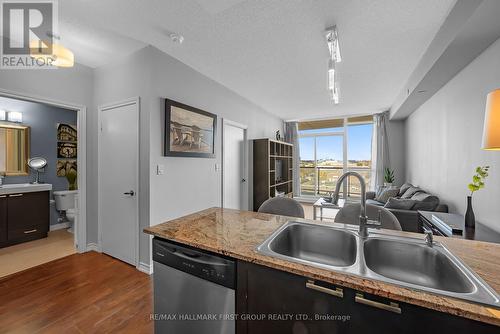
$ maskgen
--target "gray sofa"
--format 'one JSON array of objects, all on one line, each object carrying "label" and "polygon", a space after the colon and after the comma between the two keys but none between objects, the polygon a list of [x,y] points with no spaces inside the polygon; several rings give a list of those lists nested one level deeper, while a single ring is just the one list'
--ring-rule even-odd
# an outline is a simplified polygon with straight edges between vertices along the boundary
[{"label": "gray sofa", "polygon": [[[414,232],[421,232],[418,216],[418,210],[441,212],[448,212],[448,205],[440,203],[438,198],[430,194],[419,188],[410,185],[414,193],[411,191],[405,194],[410,187],[403,188],[409,184],[406,184],[401,187],[401,191],[395,197],[396,201],[405,199],[415,203],[411,209],[402,209],[385,207],[396,216],[399,221],[403,231]],[[366,194],[366,203],[383,207],[387,204],[386,203],[378,201],[376,192],[372,191],[368,191]]]}]

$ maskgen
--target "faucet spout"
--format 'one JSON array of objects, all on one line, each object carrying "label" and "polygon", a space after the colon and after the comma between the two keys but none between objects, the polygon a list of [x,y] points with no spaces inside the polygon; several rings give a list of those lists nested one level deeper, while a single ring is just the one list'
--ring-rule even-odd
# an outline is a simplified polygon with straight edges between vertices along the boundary
[{"label": "faucet spout", "polygon": [[366,238],[368,235],[367,227],[367,223],[368,219],[366,215],[366,184],[364,179],[359,173],[350,171],[343,174],[337,181],[335,191],[332,197],[332,203],[338,204],[340,188],[345,180],[350,176],[356,177],[359,181],[361,189],[361,207],[359,221],[359,234],[362,238]]}]

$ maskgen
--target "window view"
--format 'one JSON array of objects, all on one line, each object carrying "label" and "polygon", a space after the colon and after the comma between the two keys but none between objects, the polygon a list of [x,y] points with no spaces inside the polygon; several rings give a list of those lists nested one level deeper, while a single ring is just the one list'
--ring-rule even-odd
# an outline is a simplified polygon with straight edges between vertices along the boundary
[{"label": "window view", "polygon": [[[371,117],[358,117],[350,119],[340,119],[324,121],[304,122],[299,125],[300,172],[301,190],[301,196],[324,196],[334,191],[338,179],[345,171],[355,171],[361,174],[369,185],[371,176],[371,149],[372,127]],[[349,178],[348,182],[341,190],[347,193],[347,197],[360,197],[360,185],[356,178]]]}]

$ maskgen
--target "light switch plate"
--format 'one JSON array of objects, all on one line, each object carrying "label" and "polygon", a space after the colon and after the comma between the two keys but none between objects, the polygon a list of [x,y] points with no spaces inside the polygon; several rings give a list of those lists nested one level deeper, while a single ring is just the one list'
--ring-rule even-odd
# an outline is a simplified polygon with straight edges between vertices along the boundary
[{"label": "light switch plate", "polygon": [[217,172],[221,170],[221,168],[220,164],[216,163],[215,166],[215,171],[217,171]]},{"label": "light switch plate", "polygon": [[157,175],[163,175],[165,171],[164,165],[160,164],[158,164],[157,167]]}]

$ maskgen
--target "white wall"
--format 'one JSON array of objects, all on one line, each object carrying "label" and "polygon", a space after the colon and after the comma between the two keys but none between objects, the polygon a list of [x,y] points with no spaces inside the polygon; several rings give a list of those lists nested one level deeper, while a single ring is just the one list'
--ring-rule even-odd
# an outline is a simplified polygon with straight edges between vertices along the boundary
[{"label": "white wall", "polygon": [[[118,102],[131,98],[140,97],[140,116],[139,123],[140,135],[139,189],[139,200],[140,240],[140,245],[149,241],[142,231],[143,227],[149,226],[149,169],[150,171],[149,160],[150,125],[149,118],[150,110],[149,105],[151,100],[152,88],[151,72],[153,67],[150,61],[150,53],[148,48],[144,48],[109,65],[96,69],[94,73],[95,80],[94,89],[95,111],[100,106]],[[95,124],[93,128],[95,132],[89,135],[97,138],[98,124],[97,114],[94,120]],[[144,247],[142,253],[140,251],[140,258],[148,258],[148,249]],[[98,238],[98,225],[96,223],[92,233],[96,241]],[[96,190],[93,200],[97,205],[98,201],[97,190],[97,178],[94,178]],[[92,148],[96,153],[98,149],[97,140]]]},{"label": "white wall", "polygon": [[405,146],[404,121],[389,121],[387,127],[389,146],[389,150],[391,167],[394,171],[395,179],[395,185],[401,185],[406,182],[405,157]]},{"label": "white wall", "polygon": [[[248,139],[273,137],[276,130],[283,130],[283,121],[277,117],[268,113],[262,109],[223,86],[204,76],[180,62],[152,47],[153,57],[153,63],[156,69],[153,74],[154,89],[155,97],[153,101],[151,117],[151,141],[150,145],[151,161],[151,223],[156,224],[172,218],[212,206],[221,206],[221,173],[215,171],[215,163],[221,164],[221,119],[225,118],[248,126]],[[218,122],[216,144],[217,159],[163,157],[163,145],[164,107],[162,103],[162,98],[169,98],[207,111],[218,115]],[[157,164],[164,164],[166,168],[166,175],[156,176],[155,169]],[[249,199],[252,195],[252,172],[251,167],[249,173]],[[250,168],[253,161],[250,155],[249,159]]]},{"label": "white wall", "polygon": [[[87,107],[87,131],[92,134],[92,127],[95,126],[93,120],[94,112],[92,108],[93,102],[93,72],[90,68],[77,64],[73,68],[69,68],[50,70],[0,70],[0,89],[35,97],[62,102],[72,105],[83,105]],[[96,152],[92,148],[92,144],[94,140],[93,136],[87,135],[87,171],[88,175],[87,180],[87,242],[96,242],[96,239],[92,239],[90,234],[95,230],[93,225],[96,221],[97,203],[93,200],[96,192],[92,179],[92,175],[96,175],[97,171],[97,157]]]},{"label": "white wall", "polygon": [[[213,206],[220,206],[221,192],[221,172],[215,170],[215,163],[221,164],[221,118],[225,118],[248,125],[248,138],[272,137],[275,131],[282,128],[282,120],[268,113],[225,87],[202,75],[193,69],[153,47],[147,47],[114,64],[95,70],[95,97],[96,105],[106,104],[135,96],[141,96],[140,133],[141,162],[140,179],[141,205],[140,220],[141,228],[161,223],[167,220]],[[218,131],[216,141],[217,155],[216,159],[163,157],[164,109],[163,98],[169,98],[207,111],[218,115]],[[149,265],[150,257],[150,238],[141,231],[140,242],[140,261]],[[165,174],[160,176],[156,175],[156,164],[165,165]],[[252,184],[251,176],[248,183]]]},{"label": "white wall", "polygon": [[498,204],[500,196],[500,152],[481,150],[481,143],[486,97],[489,92],[500,87],[500,40],[498,40],[486,50],[449,82],[405,121],[406,139],[406,175],[409,181],[439,196],[443,202],[451,206],[449,211],[464,214],[466,207],[467,185],[471,180],[475,167],[485,165],[491,165],[490,176],[486,181],[486,188],[474,194],[474,208],[477,221],[489,226],[500,232],[500,208]]}]

